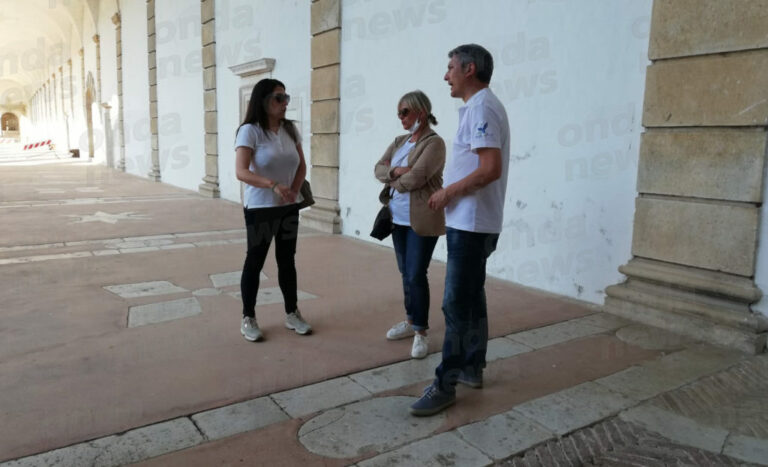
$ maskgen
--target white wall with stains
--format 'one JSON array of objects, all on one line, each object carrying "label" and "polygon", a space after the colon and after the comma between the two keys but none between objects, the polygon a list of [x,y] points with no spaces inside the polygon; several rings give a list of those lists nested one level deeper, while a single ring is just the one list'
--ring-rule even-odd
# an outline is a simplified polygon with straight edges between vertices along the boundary
[{"label": "white wall with stains", "polygon": [[[450,147],[457,126],[459,101],[450,97],[447,84],[443,80],[449,50],[462,43],[476,42],[491,50],[496,64],[491,87],[505,105],[510,120],[512,144],[503,232],[496,252],[489,258],[488,271],[490,275],[540,289],[602,304],[605,287],[624,280],[616,269],[630,259],[638,152],[652,0],[583,1],[549,0],[487,0],[471,3],[460,0],[426,0],[381,2],[366,0],[343,0],[342,37],[340,183],[340,203],[344,234],[376,243],[368,234],[378,207],[377,195],[381,187],[373,176],[373,165],[395,136],[403,133],[395,114],[398,98],[406,92],[420,88],[430,97],[439,125],[435,128]],[[446,258],[445,242],[441,239],[433,257],[442,261]]]}]

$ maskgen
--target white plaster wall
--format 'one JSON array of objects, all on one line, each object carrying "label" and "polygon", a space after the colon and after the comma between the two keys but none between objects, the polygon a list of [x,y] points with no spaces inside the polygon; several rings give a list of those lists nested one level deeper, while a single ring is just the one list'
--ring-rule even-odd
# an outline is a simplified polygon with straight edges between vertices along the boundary
[{"label": "white plaster wall", "polygon": [[[629,260],[634,209],[636,173],[651,6],[651,0],[584,1],[548,0],[490,0],[469,4],[460,0],[427,0],[380,2],[345,0],[343,4],[340,199],[343,234],[375,242],[368,234],[378,206],[377,195],[382,186],[372,177],[373,165],[401,129],[395,114],[398,97],[408,91],[421,88],[430,98],[439,124],[436,129],[450,147],[458,123],[457,110],[462,102],[451,98],[443,77],[448,60],[447,52],[460,43],[476,42],[490,49],[496,64],[491,87],[506,106],[511,128],[511,156],[503,230],[497,251],[489,260],[488,271],[491,275],[544,290],[602,304],[604,287],[623,280],[616,268]],[[441,238],[433,257],[445,260],[445,244]]]},{"label": "white plaster wall", "polygon": [[308,166],[311,160],[310,147],[310,97],[309,92],[311,68],[310,63],[310,5],[308,1],[265,0],[257,2],[245,0],[230,0],[226,2],[216,2],[216,34],[218,127],[219,175],[221,197],[240,202],[240,184],[235,177],[234,139],[236,130],[240,123],[239,89],[243,83],[228,67],[262,58],[272,58],[276,60],[275,68],[272,73],[250,79],[246,82],[253,83],[263,77],[272,77],[283,82],[292,98],[288,117],[299,122],[303,140],[302,144]]},{"label": "white plaster wall", "polygon": [[200,2],[196,0],[169,0],[155,3],[158,82],[158,101],[159,155],[161,177],[163,182],[196,191],[204,175],[204,118],[200,10]]},{"label": "white plaster wall", "polygon": [[[759,288],[763,291],[763,298],[759,302],[752,306],[752,309],[768,316],[768,209],[766,201],[768,201],[768,165],[764,168],[763,189],[763,203],[760,209],[760,223],[758,233],[758,243],[755,282]],[[767,148],[766,160],[768,160],[768,150]]]},{"label": "white plaster wall", "polygon": [[149,80],[147,66],[147,42],[146,3],[137,1],[126,1],[121,3],[122,31],[123,64],[124,76],[123,82],[124,104],[124,119],[126,166],[126,172],[139,176],[146,177],[151,168],[151,139],[149,115]]}]

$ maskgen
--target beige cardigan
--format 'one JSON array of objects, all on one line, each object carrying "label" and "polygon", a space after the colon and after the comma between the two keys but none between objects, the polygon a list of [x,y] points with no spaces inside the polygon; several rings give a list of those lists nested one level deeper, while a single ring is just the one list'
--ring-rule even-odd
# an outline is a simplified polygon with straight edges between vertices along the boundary
[{"label": "beige cardigan", "polygon": [[410,221],[412,229],[418,234],[424,236],[439,236],[445,234],[445,218],[443,209],[436,211],[429,208],[427,202],[432,194],[442,188],[442,174],[445,163],[445,155],[446,151],[443,139],[432,130],[428,130],[419,139],[408,155],[408,166],[411,170],[394,180],[391,174],[393,168],[389,165],[394,154],[411,135],[403,135],[395,138],[376,165],[374,172],[377,179],[386,185],[380,195],[380,201],[384,204],[388,204],[390,185],[399,192],[410,192]]}]

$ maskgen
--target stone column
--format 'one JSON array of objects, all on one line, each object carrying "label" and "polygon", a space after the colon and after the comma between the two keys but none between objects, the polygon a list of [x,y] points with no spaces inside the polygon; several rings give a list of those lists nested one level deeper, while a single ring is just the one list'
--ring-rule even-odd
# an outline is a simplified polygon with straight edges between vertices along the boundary
[{"label": "stone column", "polygon": [[218,128],[216,95],[217,89],[216,83],[215,0],[202,0],[201,4],[202,54],[203,76],[204,110],[205,136],[205,175],[202,183],[199,187],[199,193],[214,198],[220,197],[218,173],[218,153],[217,138]]},{"label": "stone column", "polygon": [[56,74],[54,73],[51,75],[52,79],[52,98],[53,118],[54,120],[58,119],[59,115],[58,103],[57,99],[56,80]]},{"label": "stone column", "polygon": [[74,109],[74,98],[73,79],[73,75],[72,60],[68,58],[67,62],[69,69],[69,82],[70,104],[70,113],[74,121],[75,116]]},{"label": "stone column", "polygon": [[64,89],[64,81],[63,66],[60,66],[59,69],[60,89],[61,101],[62,115],[65,116],[66,114],[65,96]]},{"label": "stone column", "polygon": [[110,115],[111,106],[107,103],[102,103],[101,106],[104,110],[104,118],[106,154],[106,158],[107,166],[114,168],[114,147],[113,134],[111,122],[111,113]]},{"label": "stone column", "polygon": [[95,96],[99,105],[102,103],[102,89],[101,66],[100,41],[100,37],[97,33],[92,39],[96,45],[96,55],[97,87],[97,96]]},{"label": "stone column", "polygon": [[46,106],[47,122],[49,125],[53,118],[51,102],[51,94],[50,77],[44,86],[46,91]]},{"label": "stone column", "polygon": [[150,114],[151,144],[151,159],[152,167],[148,177],[155,181],[160,181],[161,177],[159,161],[158,113],[157,94],[157,72],[156,49],[155,18],[155,0],[146,0],[147,16],[147,29],[149,88],[150,104],[149,102]]},{"label": "stone column", "polygon": [[63,66],[59,66],[59,70],[60,84],[61,106],[62,111],[61,114],[63,120],[64,128],[64,132],[66,139],[66,150],[69,150],[71,146],[70,131],[69,132],[70,124],[70,118],[66,111],[64,85],[64,81]]},{"label": "stone column", "polygon": [[117,169],[125,172],[125,145],[124,122],[123,87],[123,70],[122,47],[121,20],[121,16],[119,12],[113,15],[111,19],[116,28],[116,56],[117,78],[118,104],[118,133],[120,145],[120,153],[119,160],[117,164]]},{"label": "stone column", "polygon": [[628,279],[623,283],[606,289],[605,311],[647,324],[750,353],[761,353],[765,348],[768,319],[750,308],[762,295],[754,281],[758,229],[767,146],[768,112],[768,16],[764,14],[765,3],[757,0],[658,0],[654,1],[649,54],[652,63],[647,70],[643,124],[645,128],[641,142],[631,260],[619,269]]},{"label": "stone column", "polygon": [[81,48],[79,51],[81,70],[81,96],[83,115],[83,123],[84,121],[83,127],[87,126],[87,122],[85,122],[86,116],[87,115],[86,110],[86,95],[85,78],[84,55],[84,48]]},{"label": "stone column", "polygon": [[311,65],[312,69],[311,82],[311,163],[311,181],[316,204],[302,214],[302,221],[305,225],[325,232],[341,233],[340,207],[338,203],[339,189],[340,77],[341,0],[313,0],[311,7]]}]

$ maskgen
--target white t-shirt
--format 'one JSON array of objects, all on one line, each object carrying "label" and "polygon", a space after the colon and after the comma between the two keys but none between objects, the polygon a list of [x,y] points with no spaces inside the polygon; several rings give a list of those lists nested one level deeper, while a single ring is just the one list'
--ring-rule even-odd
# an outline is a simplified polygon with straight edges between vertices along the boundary
[{"label": "white t-shirt", "polygon": [[[235,147],[247,147],[255,151],[248,170],[252,172],[284,185],[291,186],[300,162],[297,146],[282,124],[276,134],[262,129],[259,125],[245,124],[239,130],[236,137]],[[282,198],[269,188],[259,188],[245,183],[243,202],[246,208],[274,207],[283,205]],[[298,141],[302,141],[299,135]]]},{"label": "white t-shirt", "polygon": [[466,196],[454,200],[446,206],[446,226],[460,230],[483,233],[500,233],[503,222],[503,213],[510,153],[510,144],[509,125],[505,109],[499,100],[489,88],[484,88],[473,95],[459,110],[459,126],[453,144],[453,155],[446,168],[444,176],[444,187],[457,182],[476,170],[479,165],[478,148],[499,148],[501,152],[502,172],[500,178],[480,189]]},{"label": "white t-shirt", "polygon": [[[410,226],[410,192],[405,192],[401,193],[396,190],[392,189],[393,195],[389,205],[393,218],[393,223],[399,225]],[[416,143],[406,140],[404,144],[398,149],[392,157],[390,167],[408,167],[408,155]]]}]

